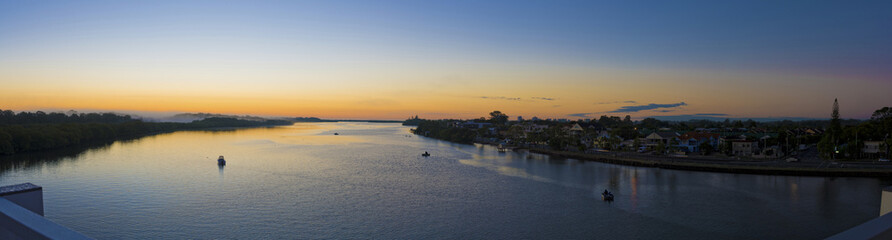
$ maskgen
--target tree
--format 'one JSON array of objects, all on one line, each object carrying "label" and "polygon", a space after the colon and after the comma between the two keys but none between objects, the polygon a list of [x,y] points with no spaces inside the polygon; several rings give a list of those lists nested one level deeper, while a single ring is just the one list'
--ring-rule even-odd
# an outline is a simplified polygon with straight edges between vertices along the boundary
[{"label": "tree", "polygon": [[658,154],[662,155],[665,154],[666,150],[666,145],[663,141],[659,141],[656,147],[655,146],[655,150]]},{"label": "tree", "polygon": [[842,130],[841,125],[839,117],[839,108],[837,99],[835,99],[834,102],[832,111],[831,115],[830,128],[831,138],[832,136],[835,145],[838,141],[839,139],[840,134],[841,136]]},{"label": "tree", "polygon": [[702,155],[707,155],[713,151],[714,151],[714,149],[712,145],[707,142],[703,142],[698,146],[699,150]]},{"label": "tree", "polygon": [[837,149],[838,143],[842,134],[842,129],[839,117],[839,110],[838,103],[837,99],[834,99],[834,102],[831,115],[830,125],[828,130],[818,143],[818,148],[820,153],[825,157],[834,157],[839,149]]},{"label": "tree", "polygon": [[505,114],[497,110],[490,113],[490,121],[494,124],[500,125],[504,125],[508,120],[508,116]]},{"label": "tree", "polygon": [[892,108],[888,107],[884,107],[882,108],[877,110],[872,114],[871,119],[872,120],[887,120],[892,119]]},{"label": "tree", "polygon": [[748,119],[746,122],[746,125],[751,128],[753,128],[757,127],[757,123],[753,120],[752,119]]},{"label": "tree", "polygon": [[720,146],[720,147],[719,151],[727,155],[730,155],[732,150],[732,143],[728,141],[724,141]]}]

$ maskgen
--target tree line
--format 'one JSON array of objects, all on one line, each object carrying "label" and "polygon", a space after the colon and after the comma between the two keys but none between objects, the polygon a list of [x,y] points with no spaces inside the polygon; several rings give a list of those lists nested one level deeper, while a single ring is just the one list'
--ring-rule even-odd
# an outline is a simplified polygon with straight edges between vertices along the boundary
[{"label": "tree line", "polygon": [[448,121],[444,120],[429,120],[417,119],[411,123],[416,124],[416,128],[412,129],[412,133],[424,136],[439,139],[458,143],[471,144],[479,132],[470,129],[451,127],[448,126]]},{"label": "tree line", "polygon": [[72,146],[85,143],[133,138],[154,134],[182,130],[237,127],[248,127],[278,125],[291,125],[291,121],[277,120],[253,121],[230,118],[208,118],[187,123],[153,122],[145,122],[134,119],[129,116],[110,113],[99,114],[95,113],[66,115],[61,113],[23,112],[15,114],[7,110],[0,112],[0,155],[7,155],[17,153],[39,151]]}]

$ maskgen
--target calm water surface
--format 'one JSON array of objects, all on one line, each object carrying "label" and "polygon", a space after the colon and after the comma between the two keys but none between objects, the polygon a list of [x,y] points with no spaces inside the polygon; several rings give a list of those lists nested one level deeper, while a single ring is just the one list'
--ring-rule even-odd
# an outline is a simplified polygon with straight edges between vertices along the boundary
[{"label": "calm water surface", "polygon": [[[46,218],[97,239],[266,238],[491,239],[564,239],[568,238],[673,239],[816,239],[831,235],[878,216],[881,187],[890,182],[868,178],[834,178],[771,176],[694,172],[614,165],[557,158],[523,152],[499,153],[490,146],[460,145],[411,135],[406,127],[395,124],[350,123],[301,123],[285,127],[209,132],[178,132],[122,142],[82,152],[5,157],[0,174],[0,185],[30,182],[44,187]],[[599,193],[608,188],[616,194],[616,202],[601,202]],[[218,155],[226,156],[227,164],[223,169],[215,164]],[[427,159],[419,155],[426,150],[433,155]]]}]

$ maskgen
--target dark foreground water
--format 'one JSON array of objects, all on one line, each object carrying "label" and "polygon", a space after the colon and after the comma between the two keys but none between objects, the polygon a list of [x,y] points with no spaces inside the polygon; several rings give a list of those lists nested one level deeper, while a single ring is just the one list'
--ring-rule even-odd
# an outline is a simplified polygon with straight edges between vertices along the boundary
[{"label": "dark foreground water", "polygon": [[[345,123],[310,123],[284,127],[213,132],[179,132],[117,143],[80,153],[62,153],[58,156],[30,155],[3,158],[0,186],[28,182],[44,186],[46,218],[98,239],[266,238],[485,239],[580,239],[603,238],[630,239],[814,239],[826,237],[878,216],[881,186],[890,182],[867,178],[829,178],[749,175],[682,171],[614,165],[555,158],[522,152],[500,153],[490,146],[459,145],[410,135],[408,128],[392,124]],[[606,188],[616,193],[616,202],[602,202],[599,193]],[[225,155],[228,162],[224,169],[216,166],[217,155]],[[428,159],[420,156],[424,150],[433,154]]]}]

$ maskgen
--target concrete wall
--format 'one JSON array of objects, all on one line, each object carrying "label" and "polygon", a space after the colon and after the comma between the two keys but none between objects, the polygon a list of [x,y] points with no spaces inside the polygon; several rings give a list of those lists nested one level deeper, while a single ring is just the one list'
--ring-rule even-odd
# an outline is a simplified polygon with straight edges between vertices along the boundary
[{"label": "concrete wall", "polygon": [[55,223],[43,217],[44,212],[43,208],[42,187],[29,183],[20,184],[0,187],[0,239],[8,240],[19,239],[91,239],[81,234],[73,231]]},{"label": "concrete wall", "polygon": [[880,216],[884,215],[890,212],[892,212],[892,186],[883,189],[881,197]]}]

